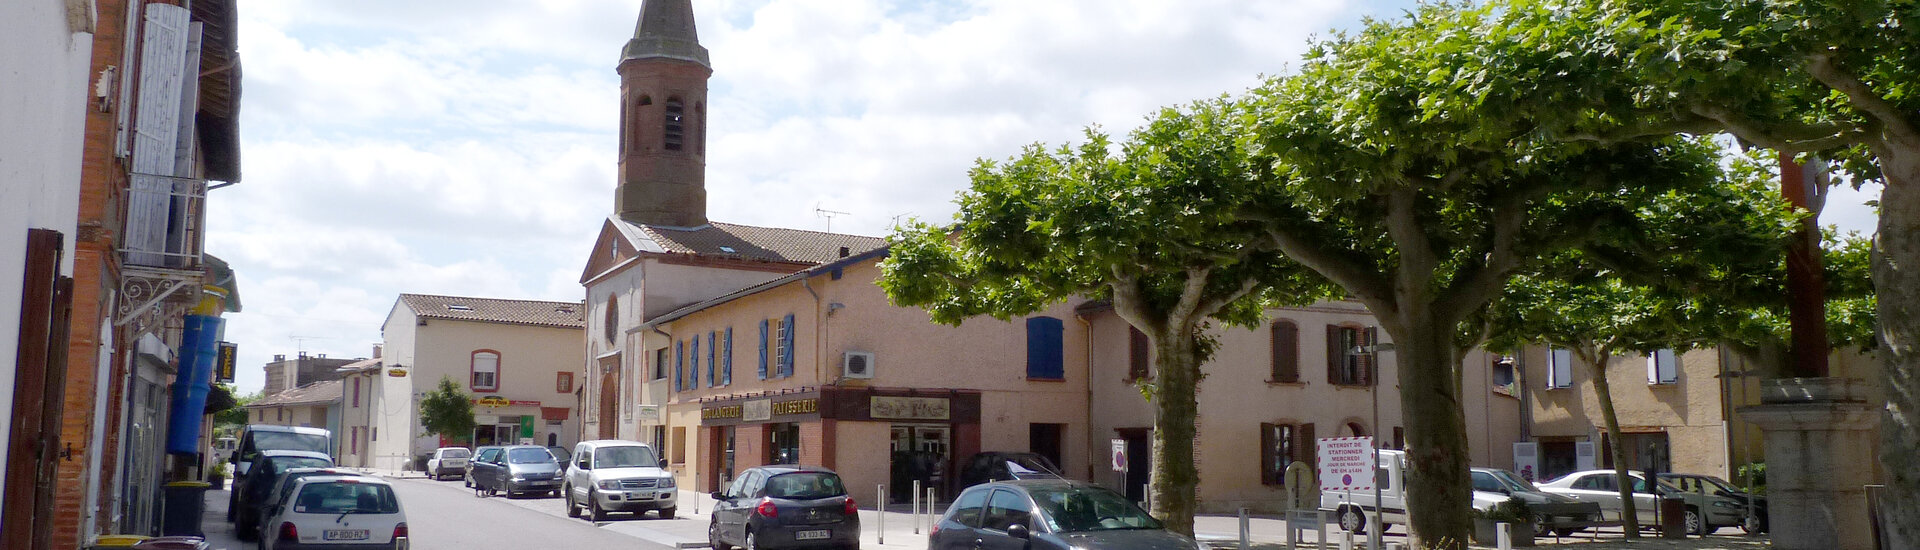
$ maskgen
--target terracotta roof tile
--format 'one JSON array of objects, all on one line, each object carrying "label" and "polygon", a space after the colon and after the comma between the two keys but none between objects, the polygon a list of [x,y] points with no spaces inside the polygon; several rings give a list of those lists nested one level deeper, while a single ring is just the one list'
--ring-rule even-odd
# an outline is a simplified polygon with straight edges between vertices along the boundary
[{"label": "terracotta roof tile", "polygon": [[856,255],[886,246],[883,238],[782,228],[759,227],[717,222],[694,228],[684,228],[644,224],[614,217],[629,228],[636,230],[655,246],[640,243],[641,248],[659,252],[731,257],[767,261],[812,264],[828,263],[841,258],[840,248],[848,248],[847,255]]},{"label": "terracotta roof tile", "polygon": [[338,380],[311,383],[300,387],[264,396],[241,408],[256,408],[339,402],[342,398],[344,383]]},{"label": "terracotta roof tile", "polygon": [[411,294],[400,294],[400,300],[420,318],[505,323],[564,328],[584,328],[584,308],[582,302],[559,302]]}]

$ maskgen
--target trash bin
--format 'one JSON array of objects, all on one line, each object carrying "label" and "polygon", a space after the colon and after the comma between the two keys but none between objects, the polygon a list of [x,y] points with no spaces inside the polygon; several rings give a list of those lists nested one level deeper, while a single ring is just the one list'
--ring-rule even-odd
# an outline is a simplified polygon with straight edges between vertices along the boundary
[{"label": "trash bin", "polygon": [[200,537],[190,536],[170,536],[149,539],[133,545],[133,550],[206,550],[210,549],[210,544]]},{"label": "trash bin", "polygon": [[162,534],[169,536],[183,536],[204,537],[201,524],[205,506],[205,493],[210,487],[209,483],[193,481],[170,482],[164,486],[164,497],[162,527]]},{"label": "trash bin", "polygon": [[151,537],[140,535],[116,534],[98,536],[89,548],[94,549],[123,548],[130,548],[140,542],[150,539]]},{"label": "trash bin", "polygon": [[1675,495],[1670,495],[1660,498],[1658,509],[1662,537],[1669,539],[1684,539],[1688,535],[1685,523],[1685,503],[1682,497]]}]

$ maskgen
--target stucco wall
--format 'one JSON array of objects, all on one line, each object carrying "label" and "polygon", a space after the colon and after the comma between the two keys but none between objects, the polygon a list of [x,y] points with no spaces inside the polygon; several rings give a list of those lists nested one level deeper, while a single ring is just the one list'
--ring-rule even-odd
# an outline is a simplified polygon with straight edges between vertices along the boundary
[{"label": "stucco wall", "polygon": [[[499,323],[431,319],[417,329],[413,352],[414,360],[411,376],[415,392],[430,392],[444,376],[450,376],[476,397],[496,396],[513,401],[537,401],[540,405],[515,405],[503,407],[475,406],[475,414],[511,417],[530,415],[536,418],[536,439],[543,438],[544,421],[539,420],[541,407],[575,408],[575,394],[556,392],[557,372],[573,372],[582,362],[582,329],[561,328]],[[482,350],[499,353],[498,389],[491,391],[475,390],[471,385],[472,356]],[[438,446],[438,437],[417,437],[412,448],[414,453],[430,451]],[[564,434],[560,444],[570,446],[578,441],[576,434]]]},{"label": "stucco wall", "polygon": [[890,457],[889,446],[890,428],[888,424],[877,422],[835,422],[838,455],[834,470],[841,475],[848,490],[863,507],[872,508],[878,495],[876,489],[879,484],[887,483],[890,470]]}]

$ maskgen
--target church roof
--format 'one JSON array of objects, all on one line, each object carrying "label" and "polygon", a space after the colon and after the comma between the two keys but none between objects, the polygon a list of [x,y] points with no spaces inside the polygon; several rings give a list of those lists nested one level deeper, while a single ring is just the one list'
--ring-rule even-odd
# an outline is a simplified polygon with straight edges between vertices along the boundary
[{"label": "church roof", "polygon": [[715,222],[693,228],[683,228],[637,223],[616,216],[612,219],[634,246],[645,252],[687,254],[779,262],[822,264],[842,258],[841,248],[847,248],[846,255],[856,255],[883,247],[887,243],[882,238],[782,228],[761,227]]},{"label": "church roof", "polygon": [[559,302],[411,294],[400,294],[400,301],[420,319],[440,319],[529,325],[562,328],[585,328],[584,309],[582,302]]},{"label": "church roof", "polygon": [[622,60],[661,57],[684,60],[711,67],[707,49],[699,44],[690,0],[644,0],[634,36],[623,48]]}]

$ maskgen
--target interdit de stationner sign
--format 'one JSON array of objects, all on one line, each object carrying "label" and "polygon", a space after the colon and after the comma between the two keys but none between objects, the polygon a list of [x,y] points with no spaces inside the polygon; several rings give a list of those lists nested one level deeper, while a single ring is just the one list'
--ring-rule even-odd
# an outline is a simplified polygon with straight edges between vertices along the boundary
[{"label": "interdit de stationner sign", "polygon": [[1322,438],[1318,440],[1319,479],[1321,491],[1372,491],[1374,486],[1375,460],[1373,438],[1369,437]]}]

